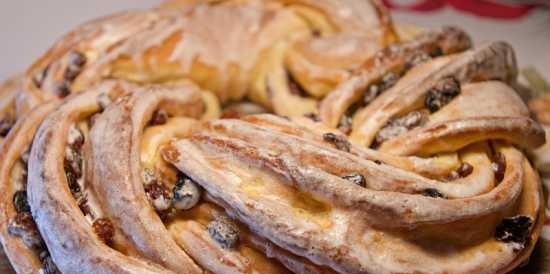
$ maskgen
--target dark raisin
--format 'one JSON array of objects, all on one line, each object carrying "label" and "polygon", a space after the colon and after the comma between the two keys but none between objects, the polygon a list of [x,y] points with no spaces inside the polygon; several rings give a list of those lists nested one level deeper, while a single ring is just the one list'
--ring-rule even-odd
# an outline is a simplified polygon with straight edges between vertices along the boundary
[{"label": "dark raisin", "polygon": [[74,81],[81,72],[82,71],[82,67],[85,65],[86,61],[86,57],[82,54],[78,52],[74,51],[72,51],[68,56],[68,62],[63,76],[66,81],[70,83],[70,82]]},{"label": "dark raisin", "polygon": [[362,174],[358,173],[353,173],[342,176],[341,178],[349,181],[357,185],[362,187],[366,187],[366,180],[364,176]]},{"label": "dark raisin", "polygon": [[316,114],[312,112],[304,114],[305,117],[310,119],[315,122],[319,122],[320,120],[319,116]]},{"label": "dark raisin", "polygon": [[64,73],[63,78],[69,82],[72,82],[80,74],[81,70],[81,68],[69,65],[66,69]]},{"label": "dark raisin", "polygon": [[530,229],[533,223],[533,219],[531,217],[523,215],[519,215],[511,217],[504,218],[498,226],[496,227],[495,236],[496,239],[504,242],[511,243],[509,242],[520,244],[520,248],[518,248],[518,251],[523,248],[525,243],[529,240],[530,233]]},{"label": "dark raisin", "polygon": [[14,118],[10,116],[6,116],[0,120],[0,136],[2,137],[6,137],[9,133],[11,129],[15,123],[15,119]]},{"label": "dark raisin", "polygon": [[363,103],[366,105],[370,104],[379,94],[381,94],[382,91],[379,85],[373,84],[369,86],[363,96]]},{"label": "dark raisin", "polygon": [[238,227],[232,220],[227,217],[223,216],[219,216],[212,221],[207,225],[207,229],[210,235],[221,247],[226,249],[235,247],[239,240],[239,231]]},{"label": "dark raisin", "polygon": [[433,58],[438,57],[444,55],[444,52],[442,48],[440,47],[435,47],[430,53],[429,55]]},{"label": "dark raisin", "polygon": [[66,172],[66,176],[68,184],[68,186],[71,192],[75,198],[79,198],[81,194],[81,188],[78,182],[78,180],[74,174],[75,173],[70,172]]},{"label": "dark raisin", "polygon": [[347,114],[342,115],[342,116],[338,125],[338,129],[343,133],[347,135],[351,133],[352,129],[352,121],[353,123],[351,116]]},{"label": "dark raisin", "polygon": [[40,260],[42,263],[42,268],[40,274],[61,274],[53,260],[48,251],[42,251],[39,256]]},{"label": "dark raisin", "polygon": [[422,125],[426,123],[428,118],[428,113],[424,110],[420,110],[418,111],[412,111],[405,115],[390,121],[378,132],[375,138],[375,143],[380,144],[392,138],[396,137],[409,131],[409,130]]},{"label": "dark raisin", "polygon": [[298,96],[305,97],[307,96],[307,92],[305,90],[300,84],[293,76],[292,74],[288,73],[287,72],[288,86],[291,93]]},{"label": "dark raisin", "polygon": [[506,163],[505,156],[501,153],[499,152],[494,154],[492,158],[492,162],[491,166],[492,168],[497,182],[501,182],[503,180],[505,173],[506,167]]},{"label": "dark raisin", "polygon": [[70,66],[81,67],[85,65],[86,61],[87,61],[85,56],[81,53],[77,51],[71,51],[68,56],[68,63]]},{"label": "dark raisin", "polygon": [[27,212],[22,212],[24,213],[19,213],[13,218],[9,221],[8,226],[8,233],[13,236],[20,237],[26,246],[34,249],[43,247],[43,242],[37,227],[32,217],[31,213]]},{"label": "dark raisin", "polygon": [[81,195],[83,196],[78,199],[78,205],[81,211],[85,216],[89,216],[93,218],[94,216],[88,203],[88,197],[87,199],[86,195]]},{"label": "dark raisin", "polygon": [[145,191],[150,201],[153,206],[158,212],[162,212],[170,209],[171,205],[171,193],[169,189],[163,184],[156,181],[152,182],[152,183],[145,185]]},{"label": "dark raisin", "polygon": [[415,66],[420,65],[418,64],[424,63],[430,60],[431,58],[432,57],[428,54],[424,52],[419,51],[411,56],[406,62],[405,69],[408,70]]},{"label": "dark raisin", "polygon": [[94,221],[92,226],[95,233],[103,242],[107,244],[111,244],[114,237],[115,231],[114,227],[110,220],[105,218],[99,218]]},{"label": "dark raisin", "polygon": [[73,149],[77,150],[81,149],[83,144],[84,144],[84,136],[82,132],[76,126],[72,126],[69,130],[68,135],[68,140],[67,138],[68,143]]},{"label": "dark raisin", "polygon": [[383,163],[379,160],[374,160],[374,163],[378,164],[376,165],[380,165]]},{"label": "dark raisin", "polygon": [[153,125],[162,125],[166,123],[168,119],[168,113],[163,109],[157,109],[153,114],[150,124]]},{"label": "dark raisin", "polygon": [[83,161],[82,156],[79,151],[74,149],[70,147],[66,147],[65,152],[65,158],[64,163],[65,171],[73,173],[76,177],[76,178],[80,178],[82,175],[82,163]]},{"label": "dark raisin", "polygon": [[49,69],[49,65],[44,68],[45,69],[40,69],[33,72],[32,75],[32,80],[36,87],[41,88],[45,79]]},{"label": "dark raisin", "polygon": [[311,32],[314,37],[318,37],[321,36],[322,32],[318,29],[317,28],[313,28],[311,31]]},{"label": "dark raisin", "polygon": [[392,87],[396,84],[399,79],[398,75],[396,73],[392,72],[389,72],[383,76],[379,85],[380,92],[382,92]]},{"label": "dark raisin", "polygon": [[422,195],[429,197],[436,198],[446,198],[445,195],[438,191],[437,189],[433,188],[427,188],[423,190]]},{"label": "dark raisin", "polygon": [[442,79],[435,84],[435,86],[428,90],[425,99],[425,105],[432,113],[437,111],[449,103],[453,99],[460,94],[460,82],[456,78],[452,77],[448,77],[443,79]]},{"label": "dark raisin", "polygon": [[350,152],[350,149],[351,145],[344,136],[340,136],[333,133],[327,133],[323,134],[323,139],[324,141],[332,143],[338,150],[341,150],[346,152]]},{"label": "dark raisin", "polygon": [[15,192],[13,196],[13,204],[17,213],[30,212],[30,207],[28,203],[26,191],[22,190]]},{"label": "dark raisin", "polygon": [[172,203],[174,207],[179,210],[186,210],[191,208],[199,202],[201,193],[199,187],[189,178],[183,175],[179,175],[175,185],[172,191],[173,194]]},{"label": "dark raisin", "polygon": [[473,166],[468,163],[464,162],[458,167],[458,168],[450,173],[448,177],[450,179],[448,180],[453,180],[461,178],[464,178],[470,175],[473,171]]},{"label": "dark raisin", "polygon": [[71,93],[70,84],[69,82],[65,81],[61,81],[56,84],[55,91],[58,97],[59,97],[63,98],[67,96]]},{"label": "dark raisin", "polygon": [[154,170],[152,170],[148,168],[144,168],[142,172],[142,180],[144,185],[147,185],[156,182],[156,177],[153,171]]}]

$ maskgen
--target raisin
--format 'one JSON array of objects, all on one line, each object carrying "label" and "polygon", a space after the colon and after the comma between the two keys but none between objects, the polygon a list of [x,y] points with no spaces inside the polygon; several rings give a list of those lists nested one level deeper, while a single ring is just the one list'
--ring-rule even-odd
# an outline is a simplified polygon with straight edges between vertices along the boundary
[{"label": "raisin", "polygon": [[68,64],[66,69],[64,73],[64,77],[68,82],[72,82],[79,75],[82,70],[82,68],[85,64],[86,62],[86,58],[82,53],[75,51],[73,51],[69,53],[68,58]]},{"label": "raisin", "polygon": [[505,156],[501,153],[500,152],[495,154],[494,153],[491,166],[492,168],[497,182],[501,182],[503,180],[506,168],[506,163]]},{"label": "raisin", "polygon": [[42,251],[39,256],[41,263],[42,261],[42,266],[40,274],[61,274],[61,273],[57,267],[48,251]]},{"label": "raisin", "polygon": [[179,175],[177,180],[172,192],[173,194],[172,203],[174,207],[179,210],[186,210],[191,208],[199,202],[201,193],[199,187],[189,178],[183,175]]},{"label": "raisin", "polygon": [[422,195],[429,197],[436,198],[446,198],[445,195],[438,191],[437,189],[433,188],[427,188],[423,190]]},{"label": "raisin", "polygon": [[304,114],[305,117],[310,119],[311,120],[315,122],[319,122],[321,121],[318,115],[312,112],[311,112]]},{"label": "raisin", "polygon": [[520,245],[517,251],[521,250],[529,239],[530,233],[530,229],[533,224],[533,220],[531,217],[523,215],[518,215],[512,217],[504,218],[498,226],[496,227],[495,236],[496,239],[507,243],[516,243]]},{"label": "raisin", "polygon": [[93,218],[94,216],[88,203],[88,199],[86,195],[81,195],[83,196],[78,199],[78,205],[81,211],[85,216],[89,216]]},{"label": "raisin", "polygon": [[289,73],[287,73],[288,85],[289,89],[291,93],[298,96],[305,97],[307,96],[307,92],[305,90],[295,78]]},{"label": "raisin", "polygon": [[14,117],[8,116],[3,118],[0,121],[0,136],[2,137],[6,137],[15,123]]},{"label": "raisin", "polygon": [[49,65],[42,69],[32,72],[32,80],[36,87],[41,88],[46,77],[49,69]]},{"label": "raisin", "polygon": [[370,104],[376,97],[381,94],[382,90],[381,90],[379,85],[373,84],[369,86],[363,96],[363,103],[366,105]]},{"label": "raisin", "polygon": [[432,57],[428,54],[424,52],[420,51],[412,55],[406,62],[405,69],[408,70],[412,68],[413,67],[426,62],[430,60]]},{"label": "raisin", "polygon": [[343,133],[347,135],[348,135],[351,133],[352,129],[352,121],[353,123],[351,116],[347,114],[344,114],[341,118],[338,125],[338,129]]},{"label": "raisin", "polygon": [[145,185],[145,191],[150,201],[153,206],[158,212],[162,212],[170,209],[171,203],[171,197],[169,189],[163,184],[156,181],[155,182]]},{"label": "raisin", "polygon": [[115,231],[114,227],[110,220],[105,218],[99,218],[94,221],[92,226],[95,233],[103,242],[107,244],[111,244],[114,237]]},{"label": "raisin", "polygon": [[30,212],[30,207],[28,203],[26,191],[22,190],[15,192],[13,196],[13,204],[17,213]]},{"label": "raisin", "polygon": [[350,152],[350,149],[351,145],[344,136],[340,136],[333,133],[327,133],[323,134],[323,139],[325,142],[329,142],[331,143],[339,150],[347,152]]},{"label": "raisin", "polygon": [[166,123],[168,119],[168,114],[165,110],[161,109],[158,109],[160,110],[156,110],[153,114],[150,123],[152,125],[162,125]]},{"label": "raisin", "polygon": [[70,172],[78,178],[82,177],[82,163],[83,161],[82,156],[79,151],[74,149],[70,147],[66,147],[65,151],[65,155],[64,166],[66,172]]},{"label": "raisin", "polygon": [[396,137],[409,131],[409,130],[422,125],[427,122],[428,115],[427,111],[423,110],[413,111],[405,115],[390,121],[379,131],[375,137],[375,143],[380,144],[392,138]]},{"label": "raisin", "polygon": [[78,150],[83,147],[84,141],[84,136],[82,132],[74,125],[70,127],[68,134],[67,141],[68,143],[73,149]]},{"label": "raisin", "polygon": [[24,213],[19,213],[13,218],[9,220],[8,227],[8,233],[13,236],[20,237],[25,245],[30,248],[35,249],[43,247],[43,242],[35,222],[32,217],[31,213],[27,212],[22,212]]},{"label": "raisin", "polygon": [[236,224],[232,220],[227,217],[223,216],[219,216],[212,221],[207,225],[207,229],[210,235],[222,248],[226,249],[235,247],[239,240],[239,230]]},{"label": "raisin", "polygon": [[342,176],[341,178],[349,181],[357,185],[362,187],[366,187],[366,180],[364,176],[362,174],[358,173],[353,173]]},{"label": "raisin", "polygon": [[66,172],[66,176],[68,184],[68,186],[71,192],[75,198],[79,198],[81,194],[81,188],[78,182],[78,180],[74,174],[75,173],[70,172]]},{"label": "raisin", "polygon": [[83,67],[85,64],[87,60],[85,55],[77,51],[71,51],[68,56],[68,62],[70,66]]},{"label": "raisin", "polygon": [[458,167],[458,168],[450,173],[448,177],[449,180],[454,180],[460,178],[464,178],[470,175],[473,171],[473,166],[468,163],[464,162]]},{"label": "raisin", "polygon": [[156,177],[154,173],[151,169],[147,168],[144,168],[142,174],[142,180],[144,185],[147,185],[156,182]]},{"label": "raisin", "polygon": [[388,72],[383,76],[379,85],[379,91],[380,93],[392,87],[396,84],[399,79],[398,75],[396,73],[392,72]]},{"label": "raisin", "polygon": [[456,78],[452,77],[447,77],[437,82],[435,86],[428,90],[425,99],[425,105],[432,113],[437,111],[449,103],[453,99],[460,94],[460,82]]},{"label": "raisin", "polygon": [[61,81],[56,84],[55,91],[58,97],[63,98],[67,96],[71,93],[70,85],[69,82],[65,81]]},{"label": "raisin", "polygon": [[428,55],[433,58],[441,56],[445,54],[442,48],[438,46],[431,50],[430,54]]}]

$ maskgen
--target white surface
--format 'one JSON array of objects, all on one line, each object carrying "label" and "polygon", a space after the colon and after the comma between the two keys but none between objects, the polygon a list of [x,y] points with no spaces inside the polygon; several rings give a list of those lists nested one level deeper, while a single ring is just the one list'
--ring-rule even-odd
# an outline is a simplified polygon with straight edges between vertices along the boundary
[{"label": "white surface", "polygon": [[[142,0],[138,1],[126,0],[111,1],[107,0],[85,1],[77,0],[0,0],[0,33],[2,37],[0,45],[0,80],[13,74],[24,70],[51,46],[55,40],[79,24],[88,20],[115,12],[131,8],[146,8],[157,4],[161,0]],[[455,11],[450,7],[434,13],[414,13],[394,12],[394,19],[427,27],[436,27],[446,25],[457,25],[469,32],[477,43],[484,41],[497,40],[504,40],[510,42],[516,49],[520,66],[533,65],[550,80],[550,12],[537,12],[520,20],[509,21],[484,19]]]}]

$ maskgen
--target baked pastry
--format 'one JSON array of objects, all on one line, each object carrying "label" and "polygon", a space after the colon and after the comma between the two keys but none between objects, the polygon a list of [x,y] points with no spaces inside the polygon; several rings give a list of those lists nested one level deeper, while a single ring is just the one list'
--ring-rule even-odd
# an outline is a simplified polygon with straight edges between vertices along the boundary
[{"label": "baked pastry", "polygon": [[[377,50],[396,40],[388,14],[378,1],[336,1],[332,0],[314,1],[269,1],[250,0],[246,1],[214,1],[191,4],[186,1],[150,11],[125,12],[84,24],[60,40],[28,70],[22,97],[26,97],[18,112],[24,112],[40,101],[66,96],[72,92],[81,90],[102,79],[111,78],[123,79],[141,83],[171,83],[186,78],[192,79],[203,88],[216,94],[221,101],[240,100],[246,96],[253,101],[280,113],[301,114],[315,111],[315,100],[303,96],[307,94],[321,96],[349,74],[348,70],[359,65]],[[292,103],[296,107],[288,107]]]},{"label": "baked pastry", "polygon": [[540,179],[523,152],[544,144],[544,132],[514,90],[517,71],[513,49],[507,43],[495,42],[472,48],[469,36],[455,26],[423,32],[411,38],[398,37],[387,12],[378,1],[340,0],[207,1],[173,0],[148,11],[125,12],[86,23],[60,40],[17,81],[5,85],[9,99],[0,113],[12,121],[0,154],[0,188],[9,198],[0,201],[0,239],[17,273],[507,273],[527,260],[540,234],[544,214]]},{"label": "baked pastry", "polygon": [[18,75],[10,78],[3,82],[0,86],[0,145],[8,134],[11,129],[16,122],[15,107],[16,102],[15,101],[16,95],[18,91],[21,87],[22,75]]}]

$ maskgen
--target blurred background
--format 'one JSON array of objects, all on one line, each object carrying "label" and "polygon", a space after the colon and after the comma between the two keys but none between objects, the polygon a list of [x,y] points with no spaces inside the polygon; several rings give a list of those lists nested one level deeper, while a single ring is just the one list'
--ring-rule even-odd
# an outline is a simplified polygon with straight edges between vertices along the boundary
[{"label": "blurred background", "polygon": [[[392,8],[394,21],[431,28],[447,25],[458,25],[467,31],[474,39],[476,43],[493,40],[505,40],[512,44],[517,52],[520,67],[534,66],[546,79],[550,79],[550,0],[532,1],[457,0],[384,0],[385,4]],[[161,0],[119,0],[115,1],[105,0],[84,1],[60,0],[39,1],[35,0],[1,0],[0,5],[0,32],[3,36],[0,46],[0,80],[25,69],[51,46],[55,40],[82,22],[107,14],[128,9],[144,9],[158,4]]]}]

